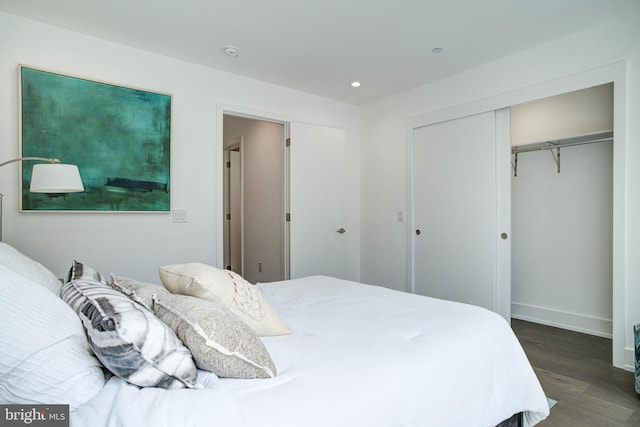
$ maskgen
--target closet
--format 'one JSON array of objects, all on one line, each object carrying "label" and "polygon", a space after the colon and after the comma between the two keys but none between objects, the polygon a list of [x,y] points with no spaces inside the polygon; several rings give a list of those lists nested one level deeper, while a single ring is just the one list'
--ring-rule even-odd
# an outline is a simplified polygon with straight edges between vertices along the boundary
[{"label": "closet", "polygon": [[511,107],[512,176],[512,271],[511,304],[512,317],[606,337],[612,337],[613,189],[613,83],[522,104]]},{"label": "closet", "polygon": [[[614,65],[495,96],[412,117],[408,120],[410,189],[408,238],[410,257],[408,266],[410,291],[427,295],[444,295],[449,284],[443,273],[460,272],[467,278],[467,288],[460,288],[450,299],[482,305],[482,301],[465,301],[478,281],[465,270],[475,269],[479,257],[454,261],[467,244],[461,222],[474,217],[477,210],[473,204],[465,208],[460,221],[437,223],[423,220],[425,209],[437,210],[447,201],[419,193],[430,185],[421,178],[423,163],[414,150],[432,147],[437,152],[442,144],[450,144],[442,138],[430,136],[430,128],[442,130],[444,124],[488,112],[495,111],[495,146],[486,148],[495,154],[495,197],[489,192],[480,194],[459,186],[450,196],[454,198],[477,199],[479,203],[495,203],[495,215],[490,227],[493,238],[484,248],[494,269],[491,309],[506,319],[517,318],[605,337],[612,337],[612,364],[620,368],[633,366],[633,341],[630,337],[628,300],[630,296],[626,277],[627,249],[625,244],[628,216],[625,205],[628,177],[625,160],[626,138],[625,64]],[[555,143],[559,141],[577,143],[560,147],[559,173],[557,159],[557,148],[519,152],[516,172],[515,151],[532,144]],[[445,262],[431,264],[433,271],[420,268],[424,261],[422,245],[435,244],[438,257]],[[468,159],[457,161],[474,150],[459,149],[454,159],[446,164],[460,176],[467,174]],[[444,245],[430,237],[428,231],[445,229],[444,238],[456,240]],[[432,180],[445,190],[449,183],[446,177]],[[478,131],[467,140],[465,147],[477,144]],[[593,141],[575,141],[586,136],[594,137]]]}]

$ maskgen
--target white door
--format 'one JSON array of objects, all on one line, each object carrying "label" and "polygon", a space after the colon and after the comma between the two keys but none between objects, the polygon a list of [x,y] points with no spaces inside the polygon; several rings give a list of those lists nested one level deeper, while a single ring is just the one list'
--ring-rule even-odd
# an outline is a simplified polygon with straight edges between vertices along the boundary
[{"label": "white door", "polygon": [[300,123],[290,123],[289,165],[290,259],[290,279],[313,275],[326,275],[345,279],[347,275],[347,244],[348,232],[346,222],[347,217],[346,176],[346,139],[344,130]]},{"label": "white door", "polygon": [[503,225],[508,226],[502,206],[510,201],[502,186],[510,171],[502,165],[498,166],[497,159],[509,161],[508,135],[504,136],[503,128],[496,130],[496,111],[483,113],[413,129],[413,289],[415,293],[477,305],[496,311],[509,318],[509,302],[498,296],[499,286],[509,291],[510,266],[497,256],[509,253],[504,251],[508,236],[508,229],[498,230],[499,217],[506,221]]}]

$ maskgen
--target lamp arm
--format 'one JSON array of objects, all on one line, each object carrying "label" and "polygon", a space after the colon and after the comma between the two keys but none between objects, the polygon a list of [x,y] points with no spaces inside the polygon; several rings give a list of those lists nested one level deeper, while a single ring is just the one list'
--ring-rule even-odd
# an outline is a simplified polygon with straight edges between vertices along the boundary
[{"label": "lamp arm", "polygon": [[54,164],[59,164],[60,162],[61,161],[55,158],[32,157],[31,157],[22,157],[14,159],[0,163],[0,167],[2,167],[8,164],[15,162],[29,160],[34,160],[48,162]]}]

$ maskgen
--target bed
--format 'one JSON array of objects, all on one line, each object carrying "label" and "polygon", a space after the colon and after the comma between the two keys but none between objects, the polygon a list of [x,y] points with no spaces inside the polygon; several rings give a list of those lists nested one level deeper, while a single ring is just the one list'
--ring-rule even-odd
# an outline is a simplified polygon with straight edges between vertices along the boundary
[{"label": "bed", "polygon": [[[37,404],[69,404],[71,426],[296,426],[462,426],[535,425],[550,413],[545,395],[517,339],[504,319],[482,308],[324,276],[253,285],[247,298],[261,298],[286,330],[284,334],[261,334],[255,344],[265,351],[274,369],[252,370],[254,378],[231,378],[197,367],[192,385],[175,389],[134,385],[125,375],[111,375],[93,353],[97,348],[81,340],[83,329],[91,344],[91,326],[71,311],[74,301],[53,284],[54,273],[4,243],[0,243],[0,313],[3,330],[0,357],[0,403]],[[165,281],[135,290],[135,307],[157,304],[155,315],[163,300],[154,291],[168,289]],[[68,330],[64,338],[46,342],[52,327]],[[59,348],[62,342],[77,341],[71,355]],[[113,275],[110,282],[131,284],[132,280]],[[84,365],[83,372],[65,372]],[[134,295],[118,288],[128,299]],[[77,354],[79,345],[87,354]],[[266,361],[251,366],[266,366]],[[46,317],[55,312],[55,320]],[[34,322],[33,317],[44,317]]]}]

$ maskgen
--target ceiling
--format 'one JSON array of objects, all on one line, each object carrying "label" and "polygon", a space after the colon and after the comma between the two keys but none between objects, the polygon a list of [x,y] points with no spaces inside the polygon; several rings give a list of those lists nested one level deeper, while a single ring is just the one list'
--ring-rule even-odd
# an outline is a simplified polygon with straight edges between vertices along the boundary
[{"label": "ceiling", "polygon": [[[260,80],[357,105],[361,105],[571,34],[625,14],[640,14],[640,0],[260,0],[0,0],[0,10],[103,39]],[[222,49],[228,45],[238,46],[239,57],[226,56]],[[361,87],[353,88],[348,84],[354,80],[361,81]],[[443,48],[442,53],[434,54],[433,48]]]}]

